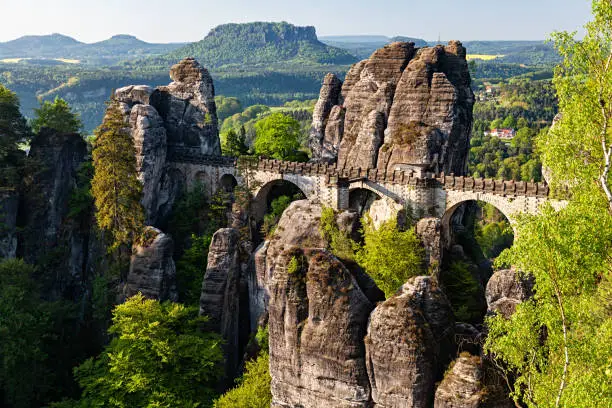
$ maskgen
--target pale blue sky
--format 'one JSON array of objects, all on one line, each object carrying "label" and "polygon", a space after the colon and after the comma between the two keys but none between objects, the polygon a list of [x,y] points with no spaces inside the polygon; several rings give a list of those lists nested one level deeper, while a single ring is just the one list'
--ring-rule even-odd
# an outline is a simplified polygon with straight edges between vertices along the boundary
[{"label": "pale blue sky", "polygon": [[286,21],[299,25],[314,25],[319,35],[338,35],[361,34],[403,35],[435,40],[440,35],[442,39],[477,40],[491,40],[510,39],[514,40],[543,39],[553,30],[576,30],[590,18],[590,0],[377,0],[126,0],[0,0],[0,41],[6,41],[28,34],[46,34],[57,32],[71,36],[85,42],[101,41],[115,34],[131,34],[150,42],[184,42],[200,40],[215,25],[231,22],[270,21]]}]

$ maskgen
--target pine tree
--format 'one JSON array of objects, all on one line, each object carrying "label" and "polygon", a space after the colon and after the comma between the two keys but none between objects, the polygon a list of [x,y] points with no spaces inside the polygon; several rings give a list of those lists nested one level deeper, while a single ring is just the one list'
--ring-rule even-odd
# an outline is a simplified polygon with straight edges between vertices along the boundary
[{"label": "pine tree", "polygon": [[40,108],[34,109],[35,117],[31,123],[32,128],[35,133],[38,133],[42,127],[47,127],[62,133],[77,133],[83,126],[78,114],[72,112],[71,108],[65,100],[58,97],[52,102],[47,101],[41,102]]},{"label": "pine tree", "polygon": [[144,222],[144,211],[140,203],[142,187],[137,177],[135,150],[133,142],[117,104],[111,101],[103,123],[95,132],[95,138],[93,151],[94,173],[92,184],[92,192],[95,200],[97,224],[100,228],[111,233],[113,241],[110,249],[116,249],[123,245],[128,245],[136,239],[142,230]]},{"label": "pine tree", "polygon": [[246,137],[245,135],[244,128],[242,128],[240,133],[238,133],[233,129],[229,130],[226,135],[225,143],[223,151],[224,154],[230,156],[238,156],[246,154],[248,152],[248,148],[245,142]]}]

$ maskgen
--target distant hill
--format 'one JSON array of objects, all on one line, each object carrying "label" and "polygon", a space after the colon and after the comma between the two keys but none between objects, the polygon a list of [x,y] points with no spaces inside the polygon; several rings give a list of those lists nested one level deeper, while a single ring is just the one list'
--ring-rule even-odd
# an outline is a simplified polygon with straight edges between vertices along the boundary
[{"label": "distant hill", "polygon": [[327,45],[319,41],[314,27],[300,27],[284,22],[276,23],[260,22],[241,24],[227,24],[216,27],[201,41],[187,45],[155,60],[159,62],[173,63],[185,57],[194,57],[203,65],[210,68],[239,68],[244,65],[254,66],[271,64],[300,65],[318,65],[323,64],[344,65],[351,64],[357,61],[356,57],[345,50]]},{"label": "distant hill", "polygon": [[117,35],[103,41],[91,44],[82,43],[70,37],[59,34],[38,36],[25,36],[8,42],[0,43],[0,60],[7,59],[23,59],[27,58],[39,60],[46,59],[68,59],[95,65],[112,65],[122,60],[167,54],[177,48],[184,46],[184,44],[155,44],[147,43],[129,35]]}]

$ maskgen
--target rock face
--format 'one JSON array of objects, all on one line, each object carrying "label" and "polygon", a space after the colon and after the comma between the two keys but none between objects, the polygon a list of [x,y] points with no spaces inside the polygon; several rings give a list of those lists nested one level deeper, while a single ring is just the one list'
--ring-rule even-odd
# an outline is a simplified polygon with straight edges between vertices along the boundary
[{"label": "rock face", "polygon": [[365,334],[368,318],[373,306],[360,289],[356,281],[350,273],[338,260],[325,250],[302,250],[295,248],[284,251],[278,258],[271,284],[271,297],[269,313],[270,351],[270,371],[272,378],[273,407],[369,407],[370,391],[365,365],[365,352],[362,340]]},{"label": "rock face", "polygon": [[472,109],[474,101],[466,58],[466,50],[459,41],[452,41],[446,46],[416,49],[413,43],[396,42],[376,51],[369,59],[354,65],[348,73],[339,95],[337,93],[338,83],[328,76],[324,81],[311,132],[310,143],[314,161],[337,161],[339,168],[353,167],[386,169],[392,171],[398,168],[420,172],[426,171],[454,173],[459,175],[465,173],[472,119]]},{"label": "rock face", "polygon": [[0,240],[0,258],[15,258],[16,254],[18,241],[17,238],[17,220],[19,205],[19,197],[17,193],[13,192],[2,192],[0,195],[0,225],[2,225]]},{"label": "rock face", "polygon": [[140,246],[134,247],[130,265],[130,269],[127,277],[126,294],[128,297],[140,292],[146,297],[152,299],[178,301],[178,296],[176,288],[176,271],[175,264],[172,257],[173,251],[173,242],[171,238],[157,229],[152,227],[147,227],[144,234],[147,242]]},{"label": "rock face", "polygon": [[431,277],[417,277],[408,281],[397,294],[380,305],[372,312],[365,341],[368,373],[372,390],[372,398],[376,407],[390,408],[429,407],[433,398],[435,381],[447,365],[453,350],[454,327],[453,314],[447,299]]},{"label": "rock face", "polygon": [[143,185],[143,196],[142,203],[146,211],[147,219],[145,220],[146,224],[153,224],[157,217],[157,202],[161,178],[163,173],[166,160],[167,144],[167,138],[162,119],[154,108],[149,105],[137,104],[130,110],[129,122],[132,129],[132,136],[134,140],[139,178]]},{"label": "rock face", "polygon": [[31,182],[23,195],[20,205],[21,218],[24,224],[17,255],[34,264],[48,258],[50,265],[44,267],[51,269],[57,267],[56,276],[51,288],[45,288],[51,298],[61,296],[76,298],[82,293],[83,276],[84,268],[87,263],[89,228],[84,228],[75,220],[69,217],[71,195],[77,186],[78,172],[86,158],[87,152],[86,144],[79,134],[62,134],[50,129],[43,128],[32,141],[29,155],[38,166]]},{"label": "rock face", "polygon": [[421,240],[425,249],[428,267],[432,269],[432,274],[435,275],[439,274],[439,270],[442,259],[442,252],[441,221],[439,218],[427,217],[418,221],[416,225],[416,234]]},{"label": "rock face", "polygon": [[150,103],[159,113],[162,118],[168,134],[168,143],[171,150],[182,152],[186,151],[198,155],[221,155],[216,108],[214,99],[215,95],[212,78],[206,69],[202,67],[192,58],[186,58],[171,68],[170,76],[173,81],[170,85],[157,88],[151,96]]},{"label": "rock face", "polygon": [[533,281],[529,277],[523,276],[514,270],[501,270],[494,273],[487,284],[485,294],[489,313],[499,313],[508,319],[514,312],[517,305],[530,298],[533,294]]},{"label": "rock face", "polygon": [[485,398],[484,387],[482,383],[483,378],[482,361],[480,357],[473,356],[463,352],[460,357],[452,364],[452,369],[445,376],[443,380],[436,390],[435,397],[434,408],[479,408],[485,406]]},{"label": "rock face", "polygon": [[237,229],[231,228],[224,228],[217,231],[213,236],[208,255],[208,263],[202,285],[202,291],[200,299],[200,314],[208,316],[211,329],[221,334],[225,340],[224,348],[226,360],[226,376],[231,379],[237,372],[240,361],[239,348],[240,332],[239,327],[240,305],[240,283],[241,271],[239,255],[239,243],[240,235]]},{"label": "rock face", "polygon": [[114,100],[121,108],[134,140],[139,176],[144,185],[142,203],[145,209],[146,223],[150,225],[159,225],[169,213],[174,202],[185,186],[184,178],[180,171],[172,166],[173,157],[180,156],[199,157],[212,155],[216,156],[221,155],[215,99],[214,86],[210,74],[193,59],[187,58],[171,68],[170,75],[173,82],[167,86],[153,88],[141,85],[124,87],[115,91]]},{"label": "rock face", "polygon": [[[328,120],[332,121],[337,120],[338,112],[335,112],[335,119],[332,115],[332,109],[340,105],[342,83],[335,75],[330,73],[324,79],[319,99],[315,106],[313,113],[313,119],[310,136],[310,145],[318,150],[312,154],[322,161],[333,160],[337,154],[336,148],[339,141],[334,141],[334,133],[332,130],[328,138],[325,138]],[[342,111],[339,106],[337,110]]]}]

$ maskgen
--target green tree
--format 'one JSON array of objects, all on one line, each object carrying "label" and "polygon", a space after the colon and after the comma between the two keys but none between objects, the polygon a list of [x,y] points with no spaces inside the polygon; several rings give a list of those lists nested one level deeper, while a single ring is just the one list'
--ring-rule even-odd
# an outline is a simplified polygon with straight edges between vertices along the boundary
[{"label": "green tree", "polygon": [[20,175],[23,168],[25,155],[18,147],[18,143],[28,141],[31,136],[30,130],[25,119],[21,114],[19,100],[15,94],[0,84],[0,186],[5,187],[16,187],[20,180]]},{"label": "green tree", "polygon": [[242,112],[242,106],[240,102],[237,98],[233,97],[226,97],[222,95],[217,95],[215,98],[218,119],[221,124],[226,118],[227,118],[235,114]]},{"label": "green tree", "polygon": [[363,230],[364,246],[356,253],[356,259],[358,263],[372,278],[387,297],[391,296],[410,278],[422,274],[424,254],[420,241],[413,230],[402,231],[398,229],[395,221],[389,221],[381,225],[378,229],[374,228],[372,221],[365,217]]},{"label": "green tree", "polygon": [[237,386],[227,392],[217,400],[215,401],[214,408],[266,408],[270,407],[272,398],[271,391],[271,378],[269,370],[269,359],[268,326],[265,329],[259,328],[255,338],[260,351],[256,359],[246,362],[245,372],[243,376],[237,380]]},{"label": "green tree", "polygon": [[77,133],[82,129],[83,125],[78,114],[72,112],[71,108],[65,100],[58,97],[56,97],[53,102],[45,101],[41,103],[40,107],[34,110],[35,116],[31,123],[32,129],[35,133],[38,133],[42,127],[50,128],[62,133]]},{"label": "green tree", "polygon": [[224,143],[222,143],[222,150],[224,155],[229,156],[239,156],[244,155],[248,153],[248,147],[246,144],[246,134],[243,127],[241,127],[241,131],[237,133],[234,129],[230,129],[224,136]]},{"label": "green tree", "polygon": [[[592,3],[593,21],[586,24],[584,38],[575,39],[575,33],[557,32],[552,35],[557,49],[564,61],[555,69],[554,84],[557,90],[561,119],[538,143],[541,148],[543,164],[553,170],[557,177],[552,182],[557,186],[562,185],[582,188],[596,182],[606,195],[612,212],[612,192],[610,186],[610,174],[612,162],[612,6],[608,0],[594,0]],[[559,161],[559,157],[569,158]]]},{"label": "green tree", "polygon": [[514,128],[516,125],[516,121],[514,117],[510,115],[503,120],[502,125],[503,128]]},{"label": "green tree", "polygon": [[135,150],[130,133],[126,131],[122,113],[116,103],[111,102],[103,123],[95,132],[96,137],[93,147],[93,153],[94,175],[92,181],[92,192],[95,202],[97,223],[100,229],[109,231],[113,239],[111,249],[116,249],[123,245],[130,245],[139,235],[143,229],[144,217],[144,211],[140,202],[141,198],[142,186],[137,177]]},{"label": "green tree", "polygon": [[256,154],[280,160],[296,160],[299,156],[300,145],[299,141],[300,133],[300,126],[299,122],[292,118],[281,113],[272,113],[272,114],[258,121],[255,126],[257,136],[254,145],[254,149]]},{"label": "green tree", "polygon": [[223,372],[222,365],[223,357],[220,335],[204,332],[199,329],[206,319],[198,316],[198,309],[167,302],[161,303],[155,300],[149,300],[138,294],[116,307],[113,313],[113,323],[109,330],[114,339],[97,358],[88,360],[75,370],[75,374],[83,390],[82,399],[74,406],[83,407],[116,407],[120,408],[155,407],[166,408],[209,406],[215,394],[214,387]]},{"label": "green tree", "polygon": [[517,239],[512,248],[502,253],[497,262],[499,266],[512,265],[535,276],[534,298],[518,306],[511,318],[493,317],[488,322],[489,334],[484,348],[501,362],[508,379],[513,379],[513,397],[520,403],[533,407],[607,407],[612,405],[612,294],[612,230],[611,199],[607,172],[610,155],[610,129],[612,86],[612,6],[608,0],[594,0],[593,5],[594,20],[586,25],[586,33],[582,40],[576,40],[571,33],[557,33],[552,36],[564,61],[556,69],[554,82],[558,92],[562,118],[548,133],[539,135],[537,143],[545,165],[551,170],[553,186],[571,189],[571,199],[566,207],[558,211],[549,206],[543,208],[541,216],[524,216],[517,224]]}]

